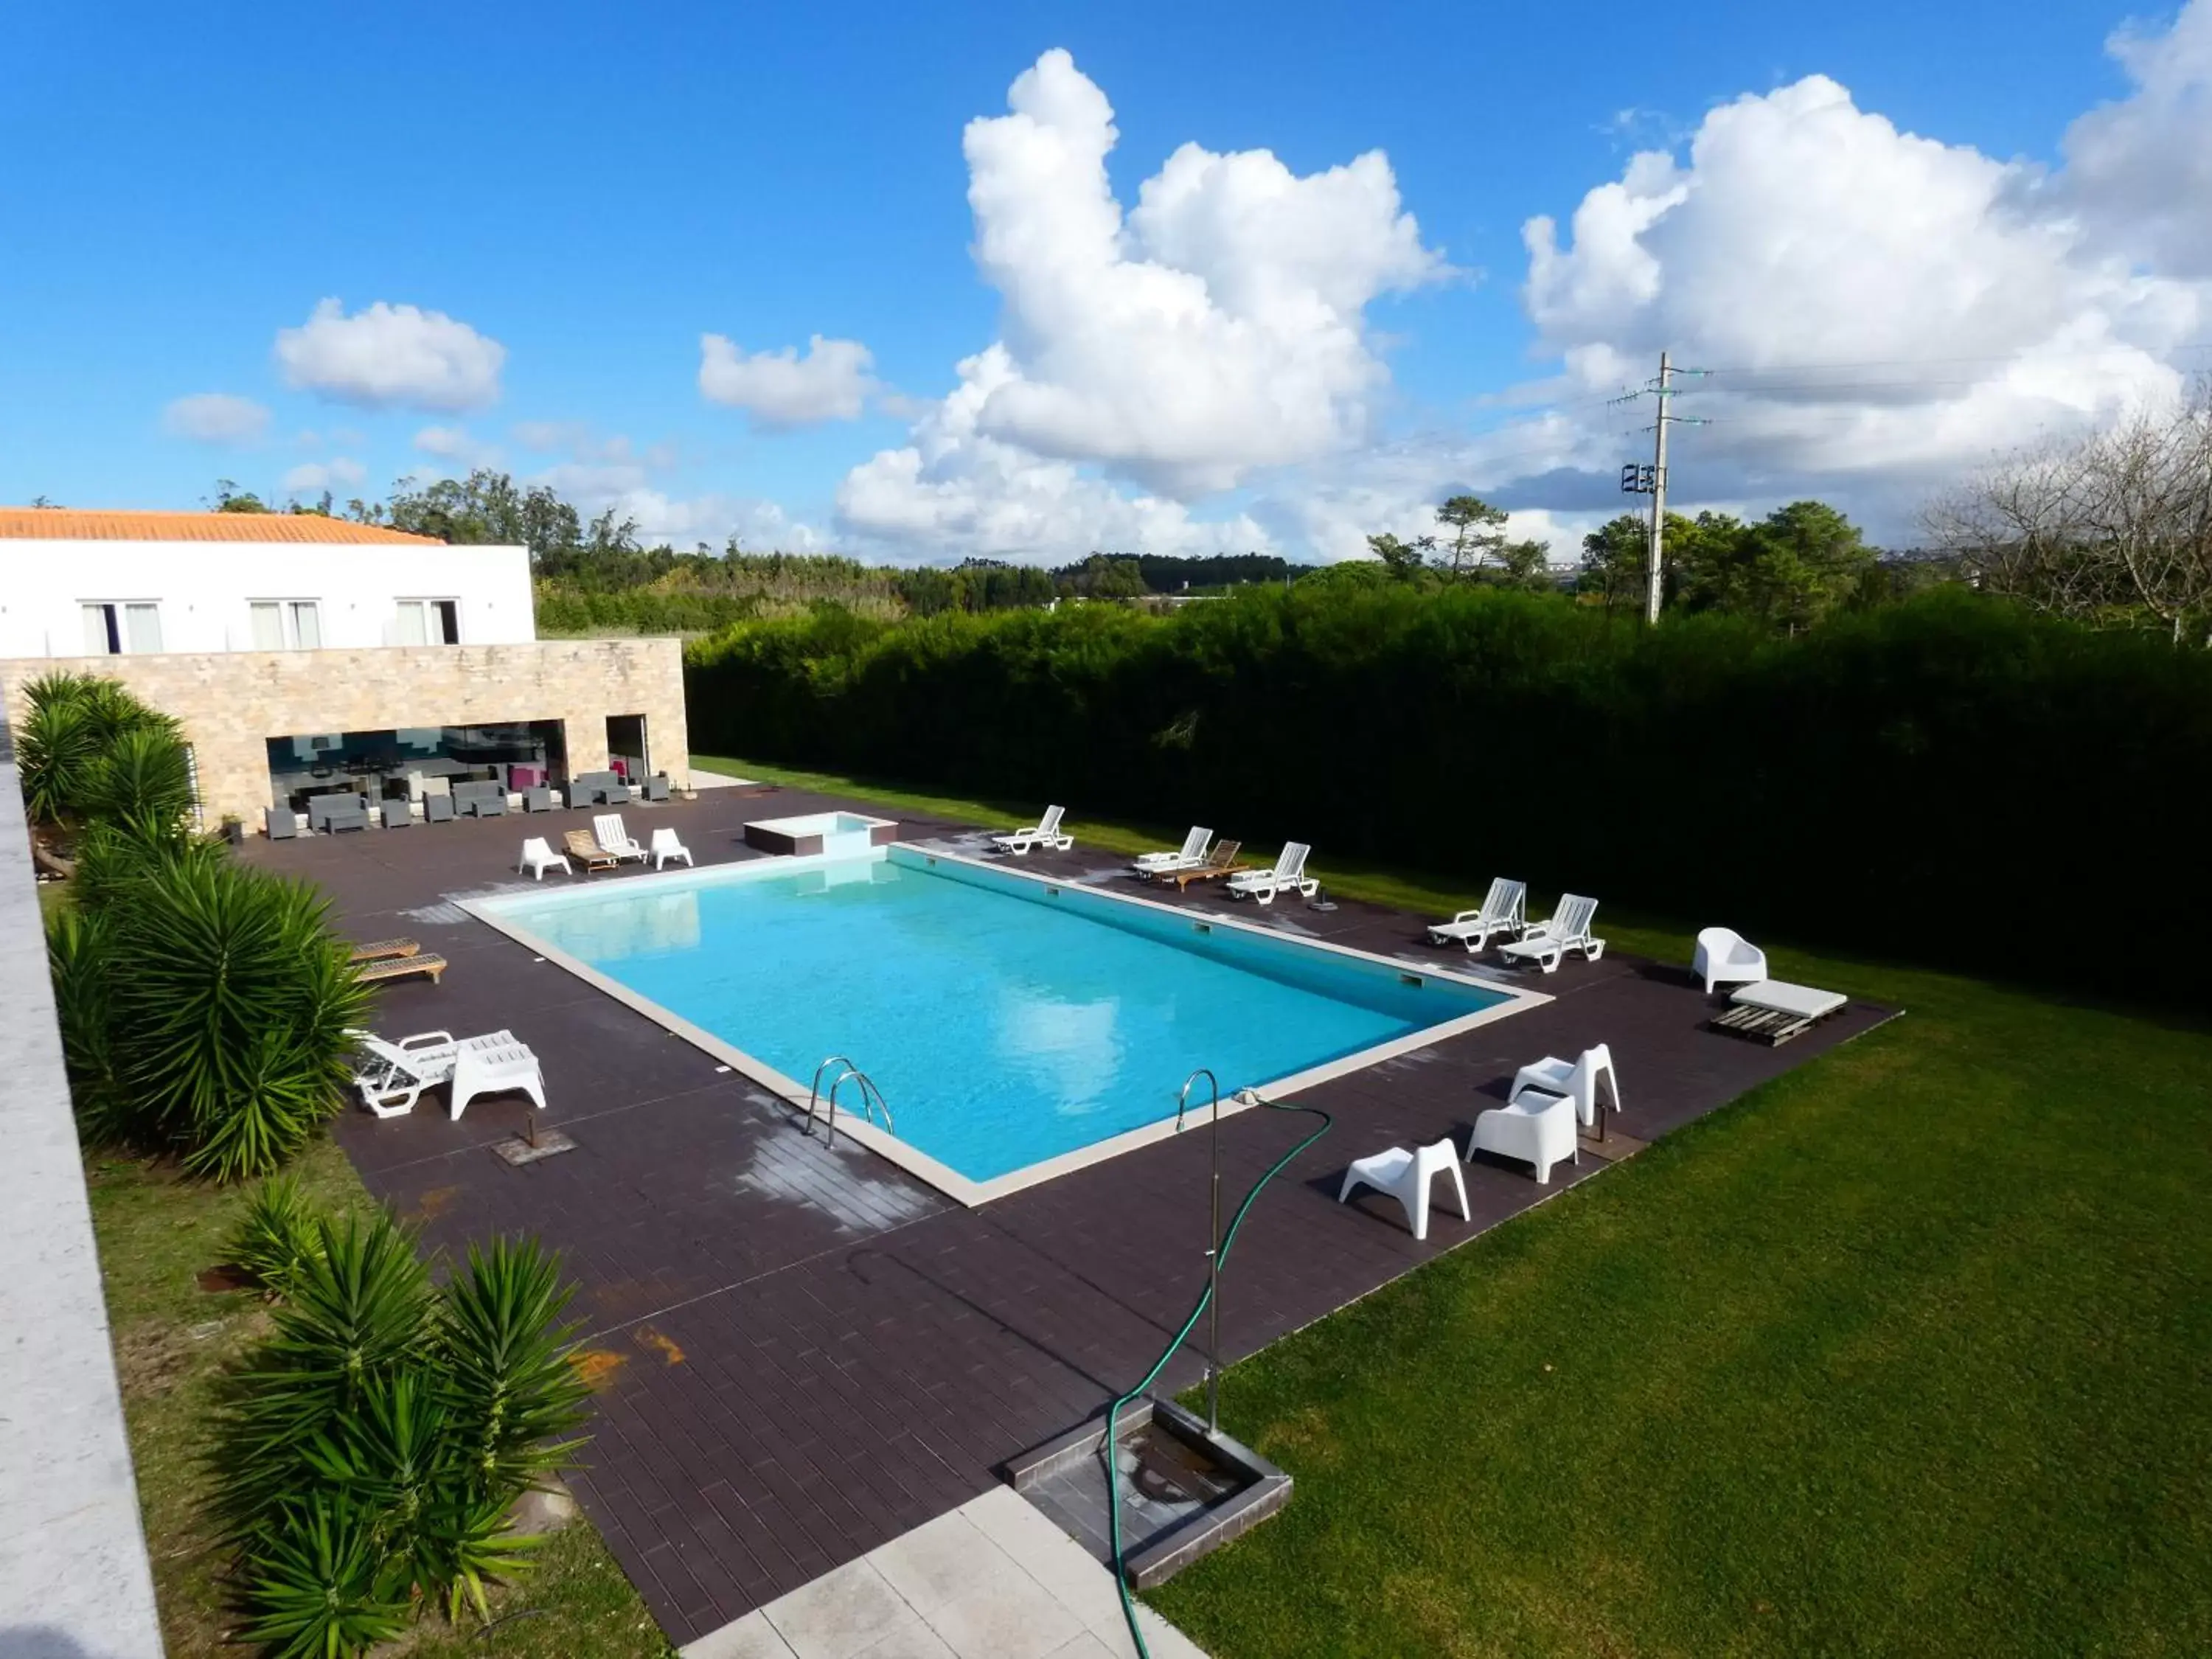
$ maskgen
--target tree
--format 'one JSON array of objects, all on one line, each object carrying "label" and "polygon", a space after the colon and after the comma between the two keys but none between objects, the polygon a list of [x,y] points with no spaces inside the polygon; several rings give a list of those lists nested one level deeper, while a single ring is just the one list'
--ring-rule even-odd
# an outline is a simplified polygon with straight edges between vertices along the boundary
[{"label": "tree", "polygon": [[1490,556],[1502,550],[1506,544],[1504,529],[1509,516],[1505,511],[1492,507],[1475,495],[1464,494],[1452,496],[1436,509],[1437,521],[1452,530],[1449,569],[1454,581],[1459,579],[1468,555],[1473,555],[1473,568],[1480,569]]},{"label": "tree", "polygon": [[1583,559],[1576,586],[1578,594],[1593,595],[1607,612],[1618,608],[1640,611],[1644,603],[1650,538],[1648,520],[1635,515],[1623,514],[1583,538]]},{"label": "tree", "polygon": [[1408,543],[1389,532],[1367,536],[1366,539],[1370,551],[1379,559],[1394,579],[1401,580],[1413,580],[1424,568],[1425,550],[1421,539]]},{"label": "tree", "polygon": [[2078,442],[2046,444],[2007,458],[1931,508],[1926,518],[1931,537],[1978,586],[2079,621],[2159,626],[2176,641],[2193,638],[2212,647],[2212,382],[2176,411],[2142,411]]},{"label": "tree", "polygon": [[1499,585],[1531,589],[1548,588],[1553,585],[1549,572],[1550,545],[1545,541],[1534,538],[1502,543],[1497,550]]},{"label": "tree", "polygon": [[219,478],[215,484],[216,494],[210,505],[215,512],[230,514],[266,514],[270,510],[258,496],[248,491],[242,490],[234,481],[228,478]]}]

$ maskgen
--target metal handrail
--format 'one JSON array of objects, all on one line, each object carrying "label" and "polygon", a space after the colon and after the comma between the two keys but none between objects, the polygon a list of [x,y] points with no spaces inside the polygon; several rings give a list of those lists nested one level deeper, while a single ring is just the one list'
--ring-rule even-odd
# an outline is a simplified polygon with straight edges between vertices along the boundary
[{"label": "metal handrail", "polygon": [[838,1093],[845,1081],[856,1081],[860,1091],[860,1112],[864,1121],[872,1125],[876,1110],[881,1109],[885,1133],[896,1133],[891,1111],[878,1086],[846,1055],[839,1054],[825,1058],[817,1066],[811,1084],[804,1132],[811,1135],[817,1103],[823,1101],[820,1086],[822,1075],[834,1065],[844,1067],[833,1079],[825,1102],[825,1145],[834,1145]]}]

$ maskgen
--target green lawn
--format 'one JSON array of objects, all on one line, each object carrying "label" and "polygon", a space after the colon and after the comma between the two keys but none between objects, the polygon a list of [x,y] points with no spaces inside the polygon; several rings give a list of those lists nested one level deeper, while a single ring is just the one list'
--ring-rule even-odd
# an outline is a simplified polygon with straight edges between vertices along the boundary
[{"label": "green lawn", "polygon": [[[1155,1603],[1215,1655],[2203,1655],[2212,1641],[2212,1034],[1942,975],[1773,950],[1777,972],[1906,1006],[1910,1013],[1228,1373],[1224,1424],[1291,1472],[1298,1486],[1286,1511],[1158,1592]],[[1334,863],[1320,849],[1316,872],[1342,893],[1435,911],[1472,900],[1428,878]],[[1014,821],[1035,804],[981,805],[731,760],[726,769],[981,821]],[[1115,850],[1178,841],[1182,825],[1104,827],[1070,813],[1079,843]],[[1614,920],[1605,931],[1627,948],[1684,959],[1684,931]]]},{"label": "green lawn", "polygon": [[[220,1263],[223,1243],[251,1191],[181,1180],[171,1167],[148,1160],[91,1155],[86,1171],[166,1649],[171,1659],[210,1659],[249,1652],[226,1639],[236,1617],[219,1577],[227,1563],[203,1516],[206,1430],[223,1369],[267,1324],[261,1301],[252,1291],[201,1290],[197,1274]],[[420,1628],[406,1650],[431,1659],[556,1654],[566,1659],[662,1659],[671,1650],[589,1522],[577,1520],[548,1540],[536,1571],[494,1598],[494,1617],[538,1609],[485,1631],[473,1622],[454,1630],[434,1617]],[[325,1139],[313,1141],[295,1166],[313,1198],[339,1212],[372,1201],[336,1146]]]}]

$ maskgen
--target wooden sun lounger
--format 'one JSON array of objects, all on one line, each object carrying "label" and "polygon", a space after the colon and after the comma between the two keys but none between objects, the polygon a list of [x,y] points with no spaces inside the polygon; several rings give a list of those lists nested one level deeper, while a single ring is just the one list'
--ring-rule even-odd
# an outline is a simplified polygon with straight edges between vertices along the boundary
[{"label": "wooden sun lounger", "polygon": [[417,941],[408,938],[396,938],[389,939],[353,945],[349,960],[356,963],[396,957],[413,957],[421,948]]},{"label": "wooden sun lounger", "polygon": [[1193,883],[1224,878],[1255,867],[1237,861],[1242,842],[1233,841],[1217,844],[1207,863],[1194,869],[1162,872],[1152,878],[1158,880],[1172,880],[1181,891]]},{"label": "wooden sun lounger", "polygon": [[569,856],[582,862],[587,874],[597,868],[619,868],[620,859],[599,843],[591,831],[575,829],[566,833],[563,838],[565,850]]},{"label": "wooden sun lounger", "polygon": [[447,964],[442,956],[419,952],[411,954],[390,957],[355,964],[356,980],[361,982],[372,982],[401,978],[417,974],[426,975],[435,983],[441,982],[442,974]]}]

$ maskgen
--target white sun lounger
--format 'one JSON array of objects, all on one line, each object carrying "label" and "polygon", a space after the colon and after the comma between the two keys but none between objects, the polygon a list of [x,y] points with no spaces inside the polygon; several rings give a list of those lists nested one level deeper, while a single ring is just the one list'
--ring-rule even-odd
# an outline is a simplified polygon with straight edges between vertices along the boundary
[{"label": "white sun lounger", "polygon": [[605,814],[593,817],[594,836],[600,846],[620,860],[634,859],[642,863],[648,856],[648,849],[630,836],[620,814]]},{"label": "white sun lounger", "polygon": [[1346,1202],[1360,1185],[1370,1186],[1397,1200],[1405,1212],[1415,1240],[1425,1240],[1431,1205],[1431,1182],[1437,1175],[1448,1175],[1462,1219],[1472,1219],[1455,1147],[1448,1139],[1410,1151],[1400,1146],[1355,1160],[1348,1169],[1340,1191],[1339,1203]]},{"label": "white sun lounger", "polygon": [[458,1121],[467,1104],[477,1096],[516,1091],[526,1094],[538,1110],[544,1109],[545,1101],[541,1066],[532,1051],[506,1030],[463,1041],[458,1045],[451,1079],[450,1116]]},{"label": "white sun lounger", "polygon": [[1073,836],[1061,833],[1060,825],[1065,812],[1062,805],[1049,805],[1040,822],[1034,827],[991,837],[990,845],[1000,852],[1024,857],[1035,847],[1042,846],[1050,849],[1066,850],[1073,848]]},{"label": "white sun lounger", "polygon": [[653,860],[656,871],[664,868],[669,861],[679,860],[688,866],[694,866],[690,851],[683,845],[675,830],[670,827],[663,826],[653,829],[649,849]]},{"label": "white sun lounger", "polygon": [[1212,842],[1212,832],[1208,828],[1193,826],[1180,849],[1171,852],[1153,852],[1139,855],[1131,866],[1133,873],[1145,879],[1154,876],[1202,866]]},{"label": "white sun lounger", "polygon": [[1769,977],[1765,954],[1730,928],[1709,927],[1698,933],[1692,970],[1703,980],[1706,994],[1711,996],[1717,984],[1758,982]]},{"label": "white sun lounger", "polygon": [[1492,934],[1506,933],[1516,938],[1526,931],[1526,884],[1504,878],[1494,878],[1480,908],[1460,912],[1448,921],[1431,926],[1428,930],[1429,939],[1440,945],[1456,942],[1464,944],[1470,953],[1486,949]]},{"label": "white sun lounger", "polygon": [[1730,995],[1731,1006],[1711,1022],[1718,1029],[1763,1040],[1774,1047],[1791,1039],[1844,1007],[1848,1000],[1842,994],[1784,981],[1764,979],[1738,988]]},{"label": "white sun lounger", "polygon": [[1231,877],[1226,887],[1231,897],[1249,897],[1261,904],[1271,902],[1280,891],[1290,890],[1310,896],[1318,890],[1318,883],[1304,874],[1311,848],[1304,843],[1287,842],[1271,870],[1247,872]]},{"label": "white sun lounger", "polygon": [[558,866],[565,873],[573,874],[573,868],[564,855],[553,851],[545,838],[533,836],[526,839],[523,844],[518,871],[527,871],[541,882],[546,870]]},{"label": "white sun lounger", "polygon": [[367,1060],[352,1080],[366,1107],[380,1117],[394,1117],[411,1111],[422,1091],[452,1079],[459,1047],[450,1032],[441,1030],[415,1034],[391,1042],[362,1029],[349,1032]]},{"label": "white sun lounger", "polygon": [[1579,1164],[1576,1103],[1570,1097],[1531,1091],[1504,1108],[1485,1110],[1477,1116],[1467,1154],[1470,1163],[1480,1150],[1532,1163],[1537,1184],[1548,1184],[1549,1170],[1562,1159]]},{"label": "white sun lounger", "polygon": [[1509,1096],[1509,1103],[1518,1102],[1526,1095],[1538,1093],[1573,1099],[1581,1124],[1594,1127],[1601,1103],[1600,1089],[1602,1085],[1605,1102],[1617,1115],[1622,1109],[1620,1085],[1607,1044],[1599,1044],[1581,1053],[1573,1062],[1552,1055],[1519,1069]]},{"label": "white sun lounger", "polygon": [[1568,949],[1580,949],[1587,960],[1594,962],[1601,958],[1607,943],[1589,932],[1598,902],[1591,898],[1570,894],[1562,896],[1552,916],[1528,927],[1521,939],[1502,946],[1501,955],[1510,961],[1534,963],[1548,974],[1556,970]]}]

